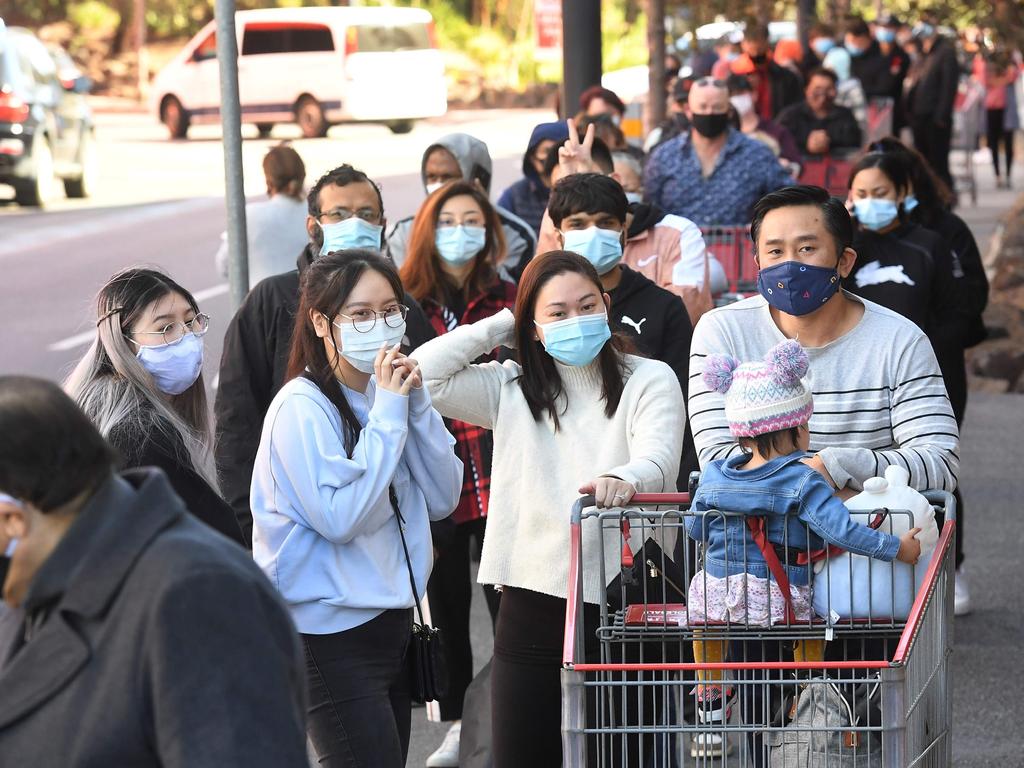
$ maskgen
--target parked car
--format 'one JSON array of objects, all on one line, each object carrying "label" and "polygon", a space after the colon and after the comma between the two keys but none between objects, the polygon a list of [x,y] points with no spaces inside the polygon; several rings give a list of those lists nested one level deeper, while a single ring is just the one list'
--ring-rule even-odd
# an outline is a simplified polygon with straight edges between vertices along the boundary
[{"label": "parked car", "polygon": [[92,84],[62,49],[56,48],[58,59],[30,30],[14,27],[6,28],[0,20],[0,183],[14,187],[16,203],[40,207],[58,196],[61,181],[68,197],[76,198],[87,197],[94,183],[97,168],[93,117],[85,96]]},{"label": "parked car", "polygon": [[[427,11],[413,8],[306,7],[241,11],[236,13],[239,85],[242,120],[256,124],[262,137],[268,135],[275,123],[297,123],[306,137],[323,137],[332,124],[351,121],[382,122],[396,133],[410,132],[416,119],[443,115],[447,109],[447,91],[443,61],[435,43],[432,17]],[[215,25],[210,23],[158,74],[152,90],[151,108],[173,138],[185,138],[191,124],[220,122],[220,88]]]}]

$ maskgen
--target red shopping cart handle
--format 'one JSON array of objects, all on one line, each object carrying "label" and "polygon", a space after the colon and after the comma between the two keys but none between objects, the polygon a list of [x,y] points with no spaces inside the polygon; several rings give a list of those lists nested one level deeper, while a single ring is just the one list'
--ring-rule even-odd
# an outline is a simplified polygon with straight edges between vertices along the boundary
[{"label": "red shopping cart handle", "polygon": [[691,500],[689,493],[636,493],[630,500],[630,505],[638,504],[657,505],[668,505],[689,504]]}]

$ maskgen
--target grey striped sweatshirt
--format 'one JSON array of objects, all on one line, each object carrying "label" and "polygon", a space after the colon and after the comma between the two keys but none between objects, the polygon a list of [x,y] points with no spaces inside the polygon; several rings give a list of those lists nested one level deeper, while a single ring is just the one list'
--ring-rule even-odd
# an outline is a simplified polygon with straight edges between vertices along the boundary
[{"label": "grey striped sweatshirt", "polygon": [[[959,470],[959,444],[958,429],[931,344],[920,328],[893,311],[848,293],[847,297],[864,305],[866,311],[857,326],[837,340],[819,348],[807,348],[815,409],[810,421],[811,450],[819,453],[834,482],[860,490],[865,479],[883,474],[886,467],[894,463],[908,468],[912,488],[954,490]],[[728,353],[742,362],[759,360],[785,337],[772,320],[767,302],[760,295],[705,313],[694,330],[691,347],[688,411],[701,467],[740,451],[725,419],[723,396],[706,388],[702,376],[705,358],[712,353]]]}]

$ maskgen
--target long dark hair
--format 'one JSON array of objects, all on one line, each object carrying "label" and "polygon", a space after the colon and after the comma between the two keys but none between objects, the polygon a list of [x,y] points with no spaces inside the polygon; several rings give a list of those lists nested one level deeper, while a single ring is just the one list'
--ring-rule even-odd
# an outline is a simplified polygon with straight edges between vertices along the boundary
[{"label": "long dark hair", "polygon": [[330,323],[336,317],[364,273],[371,269],[385,277],[394,290],[396,297],[400,302],[404,294],[399,276],[393,264],[374,251],[365,249],[353,249],[345,251],[333,252],[315,260],[304,272],[301,283],[299,304],[292,338],[286,380],[305,375],[312,380],[328,400],[338,409],[343,425],[343,440],[347,454],[351,455],[362,428],[336,379],[334,371],[338,353],[332,350],[329,356],[322,338],[316,335],[310,316],[312,312],[322,313]]},{"label": "long dark hair", "polygon": [[946,183],[935,174],[927,160],[915,149],[892,137],[877,140],[868,147],[869,151],[885,153],[901,161],[906,167],[918,205],[909,215],[910,219],[919,223],[927,228],[935,229],[948,214],[955,200],[955,196]]},{"label": "long dark hair", "polygon": [[[517,359],[523,371],[517,381],[535,419],[539,422],[545,411],[550,417],[557,431],[559,427],[558,398],[564,393],[564,386],[553,359],[545,351],[542,343],[534,338],[534,314],[539,293],[551,278],[568,273],[577,273],[591,281],[600,294],[604,293],[598,274],[590,262],[577,254],[566,251],[551,251],[530,261],[522,275],[517,293],[515,335]],[[629,349],[629,345],[623,336],[614,333],[612,338],[600,351],[597,358],[602,380],[602,398],[605,402],[605,413],[610,419],[617,410],[625,384],[626,370],[623,356]]]},{"label": "long dark hair", "polygon": [[500,218],[487,197],[474,183],[458,181],[446,185],[432,194],[417,213],[413,223],[407,250],[407,258],[401,269],[402,280],[408,292],[418,301],[430,299],[443,306],[447,300],[445,285],[454,293],[460,290],[444,272],[436,245],[436,234],[441,211],[445,203],[454,197],[468,195],[476,201],[483,213],[486,233],[484,247],[474,260],[474,266],[461,290],[467,301],[485,293],[497,279],[497,267],[505,259],[507,251]]}]

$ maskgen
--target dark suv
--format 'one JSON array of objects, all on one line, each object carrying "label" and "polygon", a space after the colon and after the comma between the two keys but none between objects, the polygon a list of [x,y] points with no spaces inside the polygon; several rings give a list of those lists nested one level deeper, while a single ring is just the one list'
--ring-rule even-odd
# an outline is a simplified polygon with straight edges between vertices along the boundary
[{"label": "dark suv", "polygon": [[54,199],[59,193],[58,182],[62,182],[67,197],[87,197],[95,180],[96,160],[93,117],[85,96],[91,84],[61,49],[49,49],[30,31],[19,28],[6,28],[0,19],[0,183],[13,186],[18,204],[41,206]]}]

